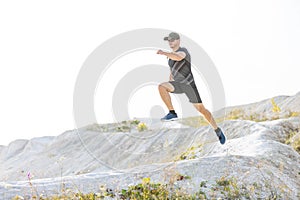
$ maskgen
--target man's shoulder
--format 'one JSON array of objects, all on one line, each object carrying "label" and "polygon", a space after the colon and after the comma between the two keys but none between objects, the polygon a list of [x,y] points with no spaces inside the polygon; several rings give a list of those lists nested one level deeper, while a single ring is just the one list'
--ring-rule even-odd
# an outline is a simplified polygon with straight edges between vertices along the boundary
[{"label": "man's shoulder", "polygon": [[177,50],[180,51],[184,51],[185,53],[189,53],[187,49],[188,48],[182,47],[181,47]]},{"label": "man's shoulder", "polygon": [[182,49],[187,50],[187,48],[185,47],[181,47],[178,49]]}]

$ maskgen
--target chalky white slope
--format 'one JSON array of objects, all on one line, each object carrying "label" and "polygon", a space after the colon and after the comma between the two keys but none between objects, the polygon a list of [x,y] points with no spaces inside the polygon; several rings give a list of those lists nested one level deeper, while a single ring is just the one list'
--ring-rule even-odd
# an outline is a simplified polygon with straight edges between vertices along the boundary
[{"label": "chalky white slope", "polygon": [[[142,177],[150,177],[153,182],[166,182],[175,172],[192,177],[175,183],[183,187],[189,192],[193,193],[199,190],[199,184],[203,181],[208,181],[205,190],[209,191],[210,186],[223,176],[228,177],[235,177],[239,183],[248,184],[255,183],[262,186],[261,197],[266,196],[272,191],[277,191],[283,194],[286,199],[295,199],[299,197],[300,185],[300,155],[290,146],[283,143],[291,132],[299,133],[300,125],[300,118],[296,116],[278,120],[259,122],[244,120],[229,120],[219,124],[226,134],[227,141],[225,145],[220,144],[213,130],[208,126],[194,128],[181,124],[181,120],[161,123],[159,119],[142,119],[149,127],[148,131],[139,132],[135,129],[125,132],[114,132],[116,124],[99,125],[94,124],[74,130],[67,131],[56,137],[42,137],[29,140],[16,140],[8,145],[0,147],[0,199],[10,199],[17,194],[23,196],[30,196],[32,191],[28,180],[28,172],[30,172],[31,182],[38,194],[50,195],[59,193],[62,186],[85,193],[99,191],[99,186],[104,185],[114,191],[124,189],[141,182]],[[276,102],[283,111],[287,109],[296,112],[300,112],[300,93],[291,97],[275,97]],[[237,107],[248,112],[253,111],[272,114],[270,100],[266,100],[258,103]],[[186,152],[185,159],[177,159]]]}]

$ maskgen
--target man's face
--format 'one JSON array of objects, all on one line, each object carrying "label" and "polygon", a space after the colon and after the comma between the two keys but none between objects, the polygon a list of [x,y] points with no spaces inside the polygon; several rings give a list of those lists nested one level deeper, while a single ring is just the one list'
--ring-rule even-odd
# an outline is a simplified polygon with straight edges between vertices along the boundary
[{"label": "man's face", "polygon": [[178,38],[177,40],[171,39],[172,40],[168,40],[170,48],[173,48],[179,46],[180,42],[180,41]]}]

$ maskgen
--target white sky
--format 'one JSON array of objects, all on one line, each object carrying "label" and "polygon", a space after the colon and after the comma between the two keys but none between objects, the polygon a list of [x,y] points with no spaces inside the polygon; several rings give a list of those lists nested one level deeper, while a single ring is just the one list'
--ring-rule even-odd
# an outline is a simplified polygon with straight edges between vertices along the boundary
[{"label": "white sky", "polygon": [[[0,144],[6,145],[16,139],[28,139],[39,136],[58,135],[75,127],[73,116],[73,91],[77,75],[83,63],[90,53],[103,42],[120,33],[140,28],[158,28],[174,30],[187,36],[199,44],[208,54],[216,65],[224,85],[226,97],[226,106],[249,103],[279,95],[293,95],[299,91],[300,47],[300,2],[296,0],[268,1],[257,0],[247,1],[191,1],[187,2],[179,1],[139,1],[80,1],[42,1],[0,1],[0,8],[0,86],[1,94],[0,113],[1,127]],[[143,94],[146,90],[156,92],[150,87],[144,87],[145,90],[137,91],[131,100],[134,104],[130,104],[128,108],[131,116],[139,115],[143,113],[149,114],[149,107],[153,104],[161,104],[158,91],[151,101],[146,102]],[[197,77],[201,96],[210,108],[210,97],[201,82],[201,77]],[[101,110],[101,116],[96,110],[97,118],[110,115],[109,111]],[[148,56],[144,64],[152,63]],[[132,56],[119,61],[121,63]],[[100,103],[94,107],[100,108]],[[100,99],[96,94],[95,98]]]}]

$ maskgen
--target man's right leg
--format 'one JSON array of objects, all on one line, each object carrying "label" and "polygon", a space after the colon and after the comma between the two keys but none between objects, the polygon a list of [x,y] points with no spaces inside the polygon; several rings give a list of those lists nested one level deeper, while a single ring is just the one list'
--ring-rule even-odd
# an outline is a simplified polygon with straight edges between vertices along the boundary
[{"label": "man's right leg", "polygon": [[159,84],[158,88],[160,93],[160,95],[165,104],[169,110],[174,110],[171,100],[171,98],[169,92],[173,92],[175,90],[174,86],[170,83],[169,82],[166,82]]},{"label": "man's right leg", "polygon": [[169,92],[171,92],[175,91],[175,86],[168,82],[163,82],[165,83],[161,83],[158,87],[161,97],[164,102],[168,108],[169,109],[169,113],[160,120],[165,121],[172,121],[178,119],[178,117],[174,109],[172,104],[171,99]]}]

